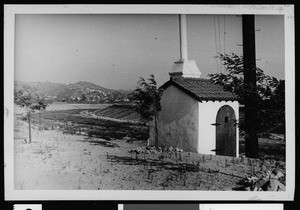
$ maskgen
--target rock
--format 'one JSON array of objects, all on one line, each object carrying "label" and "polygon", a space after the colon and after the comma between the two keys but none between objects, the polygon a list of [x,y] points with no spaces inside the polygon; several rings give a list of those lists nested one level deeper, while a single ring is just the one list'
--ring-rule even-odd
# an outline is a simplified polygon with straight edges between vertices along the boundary
[{"label": "rock", "polygon": [[175,147],[174,151],[177,152],[183,152],[183,150],[177,147]]},{"label": "rock", "polygon": [[136,150],[138,155],[139,154],[140,154],[144,152],[142,148],[139,148]]},{"label": "rock", "polygon": [[273,170],[272,173],[274,179],[281,179],[279,178],[284,177],[284,175],[281,171],[275,170]]},{"label": "rock", "polygon": [[128,152],[131,153],[137,153],[137,150],[136,149],[132,149]]},{"label": "rock", "polygon": [[285,191],[285,187],[282,183],[275,179],[270,179],[266,184],[266,191]]},{"label": "rock", "polygon": [[271,132],[269,138],[273,140],[284,140],[284,135],[283,135],[272,133]]},{"label": "rock", "polygon": [[271,171],[265,171],[263,175],[259,178],[256,176],[246,177],[245,181],[246,187],[250,185],[251,190],[254,191],[284,191],[285,189],[285,185],[283,185],[280,181],[276,180],[278,179],[285,176],[284,175],[281,171],[275,170]]},{"label": "rock", "polygon": [[162,155],[158,156],[159,161],[160,160],[163,160],[165,158],[164,155]]},{"label": "rock", "polygon": [[157,154],[157,151],[155,150],[150,150],[151,154]]},{"label": "rock", "polygon": [[250,182],[254,182],[258,180],[258,177],[254,176],[250,176],[252,177],[246,177],[247,181],[247,182],[252,183]]},{"label": "rock", "polygon": [[170,146],[168,149],[169,152],[173,151],[173,146]]},{"label": "rock", "polygon": [[123,140],[128,141],[132,138],[129,137],[123,137]]},{"label": "rock", "polygon": [[262,190],[268,181],[267,178],[262,178],[258,180],[254,183],[253,190],[253,191],[257,191]]},{"label": "rock", "polygon": [[243,191],[251,191],[251,188],[249,187],[245,187],[244,186]]}]

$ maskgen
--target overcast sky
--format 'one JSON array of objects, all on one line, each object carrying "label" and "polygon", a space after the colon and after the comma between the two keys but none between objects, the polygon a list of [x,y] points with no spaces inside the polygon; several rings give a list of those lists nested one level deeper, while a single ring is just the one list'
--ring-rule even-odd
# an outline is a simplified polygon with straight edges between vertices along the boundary
[{"label": "overcast sky", "polygon": [[[175,61],[179,60],[179,20],[178,15],[92,15],[81,14],[74,15],[68,14],[64,15],[16,15],[15,38],[15,79],[25,81],[45,81],[69,83],[81,81],[89,81],[107,88],[116,89],[133,89],[140,77],[146,77],[150,74],[154,74],[160,86],[169,79],[169,73]],[[203,78],[207,78],[207,74],[224,71],[214,57],[217,52],[242,54],[242,38],[242,16],[228,15],[187,15],[188,58],[195,60]],[[257,66],[261,68],[269,75],[284,79],[284,17],[279,15],[256,15],[255,19],[256,27],[256,50]]]}]

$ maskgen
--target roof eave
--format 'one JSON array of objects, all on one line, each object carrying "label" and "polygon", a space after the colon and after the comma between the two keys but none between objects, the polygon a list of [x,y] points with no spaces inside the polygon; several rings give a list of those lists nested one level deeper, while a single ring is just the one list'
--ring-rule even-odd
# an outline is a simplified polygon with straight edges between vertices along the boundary
[{"label": "roof eave", "polygon": [[171,79],[171,80],[168,81],[159,88],[164,90],[170,86],[173,85],[182,91],[189,95],[193,98],[200,102],[205,101],[239,101],[239,99],[238,97],[234,98],[228,97],[230,98],[223,98],[205,97],[200,97],[191,91],[185,88]]}]

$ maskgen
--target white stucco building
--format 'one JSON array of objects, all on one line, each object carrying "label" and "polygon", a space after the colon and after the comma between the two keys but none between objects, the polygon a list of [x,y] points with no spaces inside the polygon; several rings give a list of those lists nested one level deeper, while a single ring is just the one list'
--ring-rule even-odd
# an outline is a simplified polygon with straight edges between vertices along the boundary
[{"label": "white stucco building", "polygon": [[[186,151],[196,152],[204,154],[213,154],[231,156],[238,156],[238,128],[236,122],[238,121],[239,109],[238,97],[232,93],[224,91],[222,86],[214,84],[208,79],[200,78],[200,72],[194,61],[180,61],[175,63],[173,69],[170,73],[170,80],[162,85],[163,92],[161,100],[162,109],[158,114],[157,126],[158,128],[158,146],[165,147],[171,146],[175,147],[179,147]],[[154,122],[150,127],[150,144],[155,146],[154,131]]]}]

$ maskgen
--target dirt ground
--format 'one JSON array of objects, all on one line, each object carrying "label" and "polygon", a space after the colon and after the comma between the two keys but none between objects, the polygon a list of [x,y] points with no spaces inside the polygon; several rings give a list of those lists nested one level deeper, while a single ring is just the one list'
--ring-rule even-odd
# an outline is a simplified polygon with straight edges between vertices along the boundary
[{"label": "dirt ground", "polygon": [[[33,125],[32,134],[33,140],[31,144],[25,142],[28,137],[28,124],[16,118],[15,135],[14,139],[15,153],[15,189],[32,190],[76,190],[80,189],[89,190],[219,190],[217,191],[231,190],[242,186],[241,182],[245,177],[255,174],[259,176],[266,170],[272,170],[277,168],[285,174],[285,162],[272,159],[250,159],[242,156],[237,158],[230,157],[206,155],[194,153],[182,152],[180,156],[168,152],[161,153],[159,152],[138,154],[130,151],[135,150],[146,151],[146,141],[136,141],[130,142],[125,139],[106,140],[104,139],[79,135],[64,134],[58,130],[45,130],[39,131],[37,125]],[[285,180],[281,180],[284,184]]]}]

